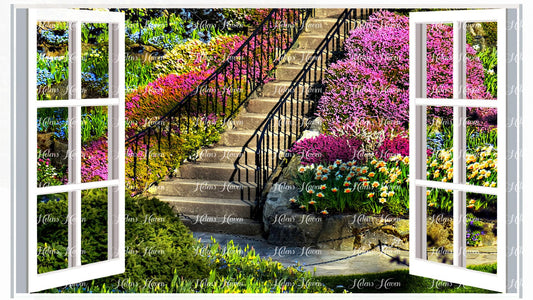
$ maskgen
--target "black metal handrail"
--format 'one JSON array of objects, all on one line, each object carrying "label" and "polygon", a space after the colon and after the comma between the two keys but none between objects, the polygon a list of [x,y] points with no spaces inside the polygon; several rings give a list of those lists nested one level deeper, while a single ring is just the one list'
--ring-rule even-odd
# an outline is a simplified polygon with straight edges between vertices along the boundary
[{"label": "black metal handrail", "polygon": [[[168,175],[176,163],[172,157],[179,149],[184,135],[204,132],[206,136],[212,126],[222,126],[235,115],[250,96],[270,78],[270,74],[294,43],[300,34],[313,9],[272,9],[268,15],[237,50],[219,67],[194,90],[186,96],[157,121],[126,140],[126,148],[130,151],[129,155],[133,157],[133,169],[126,175],[133,179],[133,190],[145,190],[152,180],[148,180],[153,172],[158,172],[158,178]],[[165,159],[165,168],[152,168],[151,161]],[[139,176],[145,176],[143,187],[138,186]],[[284,24],[295,24],[296,26],[281,26]],[[140,173],[142,167],[146,173]],[[157,152],[153,155],[154,146]]]},{"label": "black metal handrail", "polygon": [[280,172],[281,167],[288,162],[286,152],[301,135],[308,126],[310,121],[314,114],[317,103],[325,89],[323,82],[324,74],[328,66],[343,56],[343,41],[348,37],[349,33],[359,22],[367,19],[376,9],[345,9],[340,15],[336,22],[316,49],[314,53],[301,70],[262,124],[258,130],[256,137],[255,164],[256,201],[257,212],[260,213],[268,186]]}]

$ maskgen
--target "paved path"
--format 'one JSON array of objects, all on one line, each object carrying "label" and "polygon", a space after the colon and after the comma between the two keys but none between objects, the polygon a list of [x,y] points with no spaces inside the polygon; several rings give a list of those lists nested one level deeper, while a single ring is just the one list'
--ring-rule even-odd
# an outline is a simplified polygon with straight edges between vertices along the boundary
[{"label": "paved path", "polygon": [[[275,261],[279,261],[285,266],[296,264],[298,262],[304,265],[305,270],[313,272],[316,276],[329,275],[342,275],[375,273],[409,268],[404,263],[409,264],[409,252],[392,248],[383,247],[381,252],[378,248],[365,252],[356,250],[352,251],[339,251],[328,249],[319,249],[312,247],[290,247],[271,245],[265,239],[260,236],[239,236],[228,234],[215,233],[193,232],[195,238],[201,238],[202,243],[210,243],[212,235],[220,245],[225,245],[228,241],[233,240],[235,244],[244,248],[247,244],[254,247],[257,254],[264,258],[270,257]],[[468,249],[467,256],[467,264],[482,264],[496,261],[496,246],[492,247],[480,247]],[[427,255],[431,260],[435,261],[440,258],[438,255]],[[449,260],[453,254],[446,254]]]}]

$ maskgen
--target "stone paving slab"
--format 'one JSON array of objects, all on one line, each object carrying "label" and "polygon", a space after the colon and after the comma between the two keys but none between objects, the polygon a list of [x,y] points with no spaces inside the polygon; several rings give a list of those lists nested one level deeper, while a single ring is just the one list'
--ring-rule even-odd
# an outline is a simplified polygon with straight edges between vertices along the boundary
[{"label": "stone paving slab", "polygon": [[[390,271],[409,268],[404,264],[398,263],[398,260],[409,264],[409,252],[393,248],[383,247],[381,252],[378,248],[367,252],[355,250],[353,251],[338,251],[330,249],[320,249],[313,247],[294,247],[278,246],[270,244],[261,236],[237,236],[229,234],[215,233],[194,232],[193,234],[196,239],[201,238],[201,243],[208,244],[211,242],[211,236],[213,236],[217,242],[223,245],[232,240],[243,248],[247,245],[254,248],[257,254],[264,258],[270,257],[286,266],[293,265],[297,263],[303,264],[305,270],[313,272],[316,276],[331,275],[345,275],[374,273]],[[467,248],[467,265],[472,265],[496,262],[496,246]],[[428,255],[429,259],[433,261],[438,261],[443,256],[433,255]],[[445,254],[449,262],[454,254]],[[399,258],[395,261],[391,258]]]}]

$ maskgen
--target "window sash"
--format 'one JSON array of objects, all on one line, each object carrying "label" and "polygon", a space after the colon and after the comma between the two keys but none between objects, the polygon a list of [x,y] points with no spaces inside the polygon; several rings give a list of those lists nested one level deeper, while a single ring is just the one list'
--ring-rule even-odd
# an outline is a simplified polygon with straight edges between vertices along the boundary
[{"label": "window sash", "polygon": [[[27,158],[27,193],[28,197],[27,208],[27,274],[26,291],[31,292],[111,275],[122,273],[125,267],[124,234],[125,161],[124,106],[125,93],[124,88],[124,17],[123,13],[62,9],[27,9],[27,46],[28,50],[27,59],[28,66],[27,89],[28,100],[27,141],[28,145]],[[69,51],[70,55],[69,68],[69,100],[38,101],[36,93],[36,57],[37,33],[34,25],[39,21],[52,21],[69,22]],[[57,186],[37,187],[37,130],[37,109],[43,107],[67,107],[69,112],[69,151],[75,155],[69,155],[69,184]],[[68,250],[69,267],[65,269],[39,274],[37,267],[37,196],[43,194],[68,192],[69,196],[68,207],[69,215],[74,215],[74,222],[69,223]],[[99,99],[81,99],[81,23],[109,23],[109,98]],[[96,182],[81,183],[81,106],[108,106],[108,180]],[[107,260],[81,266],[81,190],[108,187],[108,256]]]},{"label": "window sash", "polygon": [[[410,163],[410,229],[410,273],[422,276],[466,284],[503,292],[513,290],[506,287],[506,281],[509,277],[506,254],[506,235],[509,227],[506,220],[507,210],[507,164],[504,158],[498,159],[498,187],[493,188],[465,185],[466,163],[462,153],[466,153],[466,107],[493,107],[498,109],[497,123],[499,127],[498,136],[498,152],[505,155],[507,151],[507,104],[508,104],[506,75],[507,9],[494,9],[490,10],[420,12],[410,13],[410,153],[413,157]],[[468,22],[490,22],[497,21],[498,39],[497,43],[498,59],[498,92],[496,100],[465,99],[466,74],[465,53],[464,25]],[[499,242],[497,248],[497,274],[489,274],[466,269],[466,205],[465,200],[466,192],[497,195],[497,233]],[[426,152],[427,143],[426,136],[427,106],[453,106],[454,138],[453,145],[454,153],[460,153],[454,156],[454,181],[450,183],[437,182],[426,180],[427,157]],[[426,187],[452,189],[454,196],[454,253],[453,266],[427,261],[426,229],[427,215]],[[453,99],[426,99],[427,74],[426,69],[426,24],[453,23]]]}]

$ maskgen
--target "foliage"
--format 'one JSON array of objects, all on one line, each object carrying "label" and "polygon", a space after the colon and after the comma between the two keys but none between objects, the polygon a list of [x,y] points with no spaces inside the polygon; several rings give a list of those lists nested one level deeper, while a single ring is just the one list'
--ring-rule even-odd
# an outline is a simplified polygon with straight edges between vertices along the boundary
[{"label": "foliage", "polygon": [[[331,276],[320,276],[316,278],[337,293],[431,293],[485,293],[490,294],[495,292],[474,287],[461,285],[439,280],[412,275],[409,274],[409,270],[405,269],[380,273]],[[491,273],[496,273],[496,263],[492,264],[467,266],[468,269]]]},{"label": "foliage", "polygon": [[488,92],[495,98],[497,97],[497,75],[496,71],[497,65],[497,52],[496,47],[487,48],[483,50],[478,52],[477,55],[482,63],[483,65],[485,79],[484,80],[484,84],[487,88]]},{"label": "foliage", "polygon": [[212,70],[222,64],[244,41],[245,37],[240,35],[230,36],[221,36],[213,37],[209,42],[205,43],[198,40],[190,40],[184,43],[177,44],[167,53],[162,58],[157,60],[154,67],[159,76],[174,73],[178,75],[184,74],[191,71],[199,71]]},{"label": "foliage", "polygon": [[408,170],[409,158],[398,155],[389,157],[387,161],[373,159],[369,162],[360,166],[354,161],[343,162],[339,160],[332,164],[326,165],[313,165],[301,166],[295,176],[294,180],[300,191],[299,199],[291,199],[292,205],[297,208],[326,215],[333,213],[351,212],[381,214],[384,207],[388,213],[395,215],[403,215],[408,209]]},{"label": "foliage", "polygon": [[[281,263],[259,257],[253,248],[236,246],[232,241],[222,246],[213,239],[210,244],[204,245],[195,240],[188,229],[184,226],[168,205],[154,198],[150,199],[126,196],[126,273],[49,290],[46,292],[59,293],[238,293],[325,292],[331,291],[318,281],[313,280],[310,272],[304,272],[301,265],[283,267]],[[89,222],[86,226],[87,233],[82,235],[82,242],[84,253],[96,253],[86,261],[91,262],[105,260],[107,256],[105,234],[105,230],[95,224],[107,224],[106,196],[102,189],[84,194],[82,204],[83,219]],[[58,222],[43,224],[41,233],[46,232],[49,241],[38,240],[42,247],[65,250],[63,246],[50,246],[50,240],[55,240],[62,244],[66,243],[67,227]],[[66,267],[67,259],[63,252],[59,253],[48,251],[49,255],[39,261],[39,267],[42,272],[57,270],[58,266]],[[38,204],[39,213],[52,213],[56,216],[66,216],[68,206],[65,199]]]},{"label": "foliage", "polygon": [[361,161],[364,160],[364,156],[360,155],[361,141],[355,138],[347,139],[343,137],[332,136],[332,135],[321,134],[315,137],[302,140],[294,144],[289,151],[289,153],[298,154],[301,158],[302,165],[323,163],[327,164],[332,163],[339,159],[344,161],[355,160]]},{"label": "foliage", "polygon": [[[128,188],[132,191],[144,191],[149,188],[151,184],[159,181],[174,173],[174,172],[184,160],[193,155],[197,150],[203,146],[211,145],[220,139],[220,135],[223,130],[222,120],[211,116],[206,117],[201,116],[199,117],[184,117],[182,124],[178,129],[184,132],[179,136],[176,134],[178,128],[173,128],[174,130],[170,133],[165,128],[162,132],[160,146],[158,144],[156,132],[152,132],[149,137],[141,137],[136,143],[135,141],[127,145],[126,150],[126,176]],[[186,119],[191,122],[190,130],[186,133]],[[177,119],[174,124],[180,123]]]},{"label": "foliage", "polygon": [[[126,194],[126,240],[126,268],[123,274],[96,280],[95,284],[99,285],[116,286],[119,280],[141,282],[149,278],[158,281],[170,283],[173,278],[174,270],[181,276],[190,279],[204,278],[208,273],[209,261],[195,252],[196,243],[190,232],[183,224],[168,205],[154,198],[131,197]],[[103,189],[82,192],[82,219],[84,223],[82,236],[82,263],[107,260],[107,194]],[[38,239],[39,247],[54,247],[60,251],[50,252],[41,252],[49,255],[39,260],[40,273],[57,269],[62,264],[66,264],[65,255],[68,233],[68,228],[63,222],[67,217],[68,206],[66,197],[57,200],[38,203],[38,214],[51,216],[60,221],[43,223],[38,226]]]},{"label": "foliage", "polygon": [[[467,167],[466,169],[467,183],[471,185],[490,187],[497,187],[497,152],[495,148],[491,146],[477,147],[473,152],[466,153],[466,161]],[[453,182],[453,165],[452,161],[453,157],[451,150],[439,150],[434,153],[432,157],[428,157],[427,176],[428,180],[447,182]],[[453,195],[452,190],[428,189],[427,194],[428,206],[434,210],[449,212],[453,209]],[[476,211],[480,209],[493,208],[496,203],[496,196],[492,195],[480,195],[467,193],[467,207],[471,210]]]},{"label": "foliage", "polygon": [[82,144],[97,140],[107,136],[108,128],[107,120],[108,118],[108,112],[107,107],[98,106],[96,107],[82,107],[81,131],[82,137]]},{"label": "foliage", "polygon": [[40,187],[52,186],[65,184],[67,182],[66,169],[66,165],[61,168],[57,168],[52,165],[50,158],[47,158],[45,154],[39,149],[37,149],[37,185]]},{"label": "foliage", "polygon": [[108,148],[107,137],[101,137],[100,139],[92,141],[82,146],[82,163],[81,170],[82,182],[88,182],[106,180],[108,179]]},{"label": "foliage", "polygon": [[482,236],[485,235],[485,231],[483,229],[483,223],[473,216],[474,215],[470,213],[468,214],[467,215],[467,224],[466,229],[467,231],[466,236],[466,240],[467,246],[479,246],[482,240]]}]

